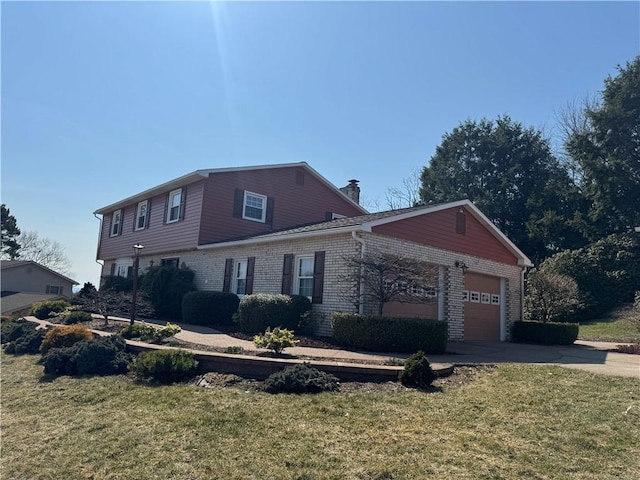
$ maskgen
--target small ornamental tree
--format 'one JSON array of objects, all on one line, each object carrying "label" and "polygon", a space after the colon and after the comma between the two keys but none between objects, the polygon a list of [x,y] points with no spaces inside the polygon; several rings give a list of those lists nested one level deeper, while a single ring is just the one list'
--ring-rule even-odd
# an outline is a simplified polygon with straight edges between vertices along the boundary
[{"label": "small ornamental tree", "polygon": [[530,320],[538,320],[544,323],[565,320],[570,317],[580,303],[579,298],[579,290],[576,281],[572,278],[566,275],[554,274],[534,271],[527,277],[527,293],[525,299],[525,316]]},{"label": "small ornamental tree", "polygon": [[[104,318],[104,326],[108,325],[108,320],[109,316],[119,315],[125,317],[129,316],[131,310],[132,300],[132,296],[128,293],[115,291],[110,289],[101,288],[99,291],[93,292],[89,291],[82,296],[78,295],[74,298],[74,302],[87,312],[98,314]],[[146,317],[151,317],[154,313],[153,307],[143,294],[137,296],[136,305],[136,311],[139,316]]]},{"label": "small ornamental tree", "polygon": [[351,285],[349,295],[355,305],[366,304],[370,303],[375,305],[377,315],[382,316],[384,305],[389,302],[412,303],[428,303],[434,301],[438,283],[438,267],[434,265],[413,258],[387,253],[376,252],[361,256],[351,257],[346,259],[351,268],[351,272],[342,278]]}]

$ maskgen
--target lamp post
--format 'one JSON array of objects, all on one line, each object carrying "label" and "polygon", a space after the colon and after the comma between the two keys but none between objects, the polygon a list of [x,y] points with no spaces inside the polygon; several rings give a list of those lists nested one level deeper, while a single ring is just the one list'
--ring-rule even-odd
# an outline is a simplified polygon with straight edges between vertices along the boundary
[{"label": "lamp post", "polygon": [[137,291],[138,276],[139,264],[140,253],[143,248],[143,245],[137,244],[133,246],[134,252],[133,275],[132,301],[131,310],[130,321],[133,326],[135,319],[136,313]]}]

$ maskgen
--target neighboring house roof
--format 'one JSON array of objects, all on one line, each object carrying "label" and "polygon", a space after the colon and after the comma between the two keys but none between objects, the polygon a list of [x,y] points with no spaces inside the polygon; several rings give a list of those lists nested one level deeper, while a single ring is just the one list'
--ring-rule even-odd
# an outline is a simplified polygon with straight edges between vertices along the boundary
[{"label": "neighboring house roof", "polygon": [[305,162],[299,162],[297,163],[292,163],[239,167],[204,169],[200,169],[129,197],[107,206],[98,209],[93,213],[103,215],[127,206],[144,200],[150,197],[182,187],[203,179],[207,178],[212,174],[220,173],[250,171],[280,168],[289,168],[296,167],[304,169],[327,186],[356,206],[365,214],[366,210],[316,171]]},{"label": "neighboring house roof", "polygon": [[311,224],[255,236],[229,241],[200,245],[197,249],[206,249],[221,248],[231,246],[263,243],[274,241],[285,240],[359,231],[370,232],[373,227],[417,216],[431,213],[450,208],[464,207],[468,208],[471,214],[492,233],[495,238],[517,258],[519,265],[529,267],[533,266],[531,260],[512,242],[469,200],[462,200],[454,202],[433,205],[413,207],[333,220],[329,221]]},{"label": "neighboring house roof", "polygon": [[56,299],[61,297],[58,295],[46,294],[26,293],[2,292],[1,305],[1,314],[8,314],[28,308],[35,304],[43,301]]},{"label": "neighboring house roof", "polygon": [[70,283],[74,285],[79,285],[79,283],[72,279],[34,261],[26,260],[2,260],[0,263],[0,269],[3,271],[7,270],[26,266],[31,265],[46,271],[59,277],[65,281]]}]

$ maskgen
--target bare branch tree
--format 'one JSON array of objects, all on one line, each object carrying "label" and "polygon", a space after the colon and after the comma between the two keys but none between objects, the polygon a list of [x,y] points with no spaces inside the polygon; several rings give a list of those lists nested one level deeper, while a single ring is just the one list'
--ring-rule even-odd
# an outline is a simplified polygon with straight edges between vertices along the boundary
[{"label": "bare branch tree", "polygon": [[[81,306],[82,309],[88,312],[101,315],[104,319],[104,326],[108,325],[109,316],[114,316],[116,315],[126,317],[130,315],[132,304],[132,294],[104,288],[98,291],[89,291],[83,294],[79,294],[74,297],[74,303]],[[141,294],[136,301],[136,313],[142,317],[149,317],[153,315],[154,310],[151,304],[145,296]]]},{"label": "bare branch tree", "polygon": [[52,270],[65,275],[69,275],[71,266],[69,258],[65,255],[64,248],[60,243],[46,238],[41,238],[37,231],[23,231],[16,240],[20,243],[19,260],[28,260],[36,262]]},{"label": "bare branch tree", "polygon": [[576,281],[572,278],[566,275],[544,273],[535,271],[530,273],[527,279],[527,294],[525,300],[525,314],[528,319],[541,321],[544,323],[551,321],[562,320],[564,316],[572,313],[579,304],[579,290]]},{"label": "bare branch tree", "polygon": [[420,189],[421,185],[420,174],[420,169],[414,169],[409,176],[402,179],[402,187],[388,187],[385,199],[389,209],[394,210],[419,205],[421,201],[420,196]]},{"label": "bare branch tree", "polygon": [[351,272],[342,278],[352,286],[349,294],[355,305],[371,302],[376,304],[378,315],[382,315],[384,305],[389,302],[412,303],[428,303],[434,301],[438,286],[438,267],[434,265],[411,258],[387,253],[371,253],[361,257],[353,257],[344,259],[352,266]]}]

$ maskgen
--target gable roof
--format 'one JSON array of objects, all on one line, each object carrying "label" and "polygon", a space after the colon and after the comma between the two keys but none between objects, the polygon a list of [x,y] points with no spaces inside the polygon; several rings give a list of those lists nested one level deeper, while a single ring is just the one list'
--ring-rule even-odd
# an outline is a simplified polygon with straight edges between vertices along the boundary
[{"label": "gable roof", "polygon": [[200,180],[207,179],[210,175],[218,173],[237,172],[262,170],[278,168],[302,168],[336,193],[351,203],[362,211],[362,213],[368,213],[363,207],[354,201],[305,162],[298,162],[296,163],[272,164],[255,166],[203,169],[198,170],[174,179],[119,201],[96,210],[93,214],[101,214],[103,215],[127,206],[147,199],[153,196],[168,192],[175,189],[180,188]]},{"label": "gable roof", "polygon": [[0,269],[3,271],[16,268],[30,266],[28,265],[34,266],[50,273],[59,277],[65,281],[70,283],[74,285],[79,285],[79,283],[74,280],[51,269],[34,261],[28,260],[2,260],[0,263]]},{"label": "gable roof", "polygon": [[240,245],[260,244],[272,241],[287,240],[343,233],[358,232],[371,232],[373,227],[439,211],[452,208],[466,207],[473,216],[510,252],[517,258],[519,266],[533,267],[531,260],[471,202],[467,199],[454,202],[440,204],[405,208],[396,210],[392,210],[352,217],[342,218],[334,220],[306,225],[260,235],[253,236],[235,240],[197,246],[200,249],[209,249]]}]

